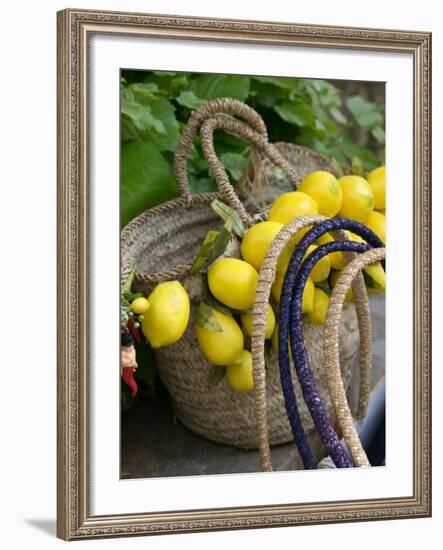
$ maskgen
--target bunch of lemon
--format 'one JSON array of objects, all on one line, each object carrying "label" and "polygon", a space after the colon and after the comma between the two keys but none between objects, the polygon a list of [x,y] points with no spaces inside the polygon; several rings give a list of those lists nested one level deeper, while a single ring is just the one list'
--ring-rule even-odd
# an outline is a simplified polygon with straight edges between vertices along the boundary
[{"label": "bunch of lemon", "polygon": [[[252,361],[251,354],[245,347],[245,337],[250,337],[252,330],[252,311],[259,271],[263,263],[268,248],[282,227],[296,217],[317,214],[350,218],[363,223],[372,230],[385,242],[385,167],[381,166],[369,173],[366,179],[356,175],[347,175],[338,179],[330,172],[316,171],[306,176],[296,191],[286,193],[277,198],[271,207],[267,221],[257,223],[246,232],[241,244],[241,258],[221,258],[209,266],[207,273],[208,286],[213,297],[224,306],[223,311],[215,307],[210,308],[213,322],[207,326],[197,323],[195,327],[196,336],[203,355],[212,365],[225,366],[227,381],[234,390],[242,392],[253,390]],[[324,324],[329,301],[329,293],[345,264],[342,252],[336,252],[324,257],[314,266],[303,293],[302,310],[306,322]],[[275,281],[272,287],[272,295],[277,308],[286,270],[293,252],[297,244],[310,228],[305,228],[297,233],[283,251],[278,261]],[[379,263],[366,268],[365,277],[369,292],[382,292],[385,287],[385,272]],[[269,304],[266,326],[266,338],[271,340],[273,348],[277,351],[278,343],[278,328],[273,307]],[[327,233],[308,249],[307,255],[318,246],[334,239]],[[349,234],[353,240],[363,240],[355,235]],[[353,300],[351,291],[346,300]]]},{"label": "bunch of lemon", "polygon": [[[207,267],[207,288],[210,299],[203,298],[196,316],[195,333],[200,348],[207,361],[218,367],[225,367],[226,380],[234,391],[245,392],[253,389],[252,357],[247,344],[252,332],[252,312],[259,272],[269,246],[283,226],[299,216],[320,214],[329,217],[346,217],[361,222],[371,229],[385,242],[385,167],[381,166],[368,174],[366,179],[359,175],[348,175],[338,178],[326,171],[315,171],[306,176],[296,191],[286,193],[277,198],[271,207],[267,220],[254,225],[245,232],[240,246],[241,258],[219,257]],[[153,348],[174,344],[182,337],[188,325],[190,316],[190,301],[185,289],[179,281],[170,281],[158,285],[147,298],[138,296],[130,304],[130,313],[138,315],[142,332]],[[345,264],[342,252],[334,252],[322,258],[312,270],[303,293],[302,306],[305,322],[324,324],[329,301],[329,294]],[[278,347],[278,330],[274,308],[278,307],[285,273],[295,247],[310,227],[298,232],[282,252],[277,263],[276,276],[272,289],[273,305],[269,304],[265,334],[276,352]],[[379,262],[365,269],[365,279],[369,292],[382,292],[385,287],[385,273]],[[325,234],[310,246],[306,254],[310,254],[317,246],[334,240],[331,235]],[[220,232],[212,231],[202,247],[211,246]],[[352,240],[363,240],[351,233]],[[346,300],[353,299],[351,290]]]}]

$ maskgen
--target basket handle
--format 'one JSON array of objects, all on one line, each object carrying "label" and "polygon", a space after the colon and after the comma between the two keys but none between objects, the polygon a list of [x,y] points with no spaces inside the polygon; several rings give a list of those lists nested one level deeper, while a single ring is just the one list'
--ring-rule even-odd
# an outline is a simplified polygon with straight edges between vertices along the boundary
[{"label": "basket handle", "polygon": [[337,417],[338,422],[353,459],[356,466],[370,466],[369,462],[360,441],[348,403],[341,376],[339,354],[339,334],[341,315],[346,295],[353,281],[363,268],[375,262],[385,259],[385,248],[373,248],[355,257],[342,271],[331,294],[326,317],[324,343],[324,362],[327,382]]},{"label": "basket handle", "polygon": [[270,143],[264,136],[258,133],[242,122],[234,118],[225,116],[217,115],[205,121],[202,125],[200,130],[203,152],[222,196],[230,206],[234,208],[239,214],[243,222],[248,226],[254,224],[254,218],[249,215],[230,182],[224,166],[218,158],[214,149],[213,134],[216,129],[222,129],[228,133],[244,140],[251,144],[271,161],[289,175],[296,186],[298,179],[297,174],[293,165],[283,157],[276,147]]},{"label": "basket handle", "polygon": [[[253,322],[251,340],[251,348],[253,368],[255,409],[258,446],[262,471],[272,471],[272,466],[268,432],[265,360],[264,355],[265,333],[267,311],[272,285],[275,279],[277,262],[280,255],[286,245],[299,230],[311,225],[315,225],[329,219],[323,216],[314,215],[297,217],[282,228],[268,248],[264,261],[260,270],[253,310]],[[367,380],[368,360],[363,350],[371,350],[371,332],[365,330],[367,321],[370,317],[367,293],[362,274],[356,276],[352,286],[355,293],[358,322],[361,344],[360,361],[361,379]],[[341,230],[336,230],[335,234],[344,240],[349,240],[348,234]],[[357,253],[347,253],[345,258],[350,259],[355,257]]]},{"label": "basket handle", "polygon": [[193,144],[194,137],[204,121],[217,114],[226,113],[239,116],[246,120],[253,129],[267,140],[267,130],[264,122],[260,115],[253,109],[243,102],[232,98],[216,98],[203,104],[193,111],[188,120],[183,130],[174,155],[174,171],[181,195],[191,201],[192,195],[187,172],[187,159]]}]

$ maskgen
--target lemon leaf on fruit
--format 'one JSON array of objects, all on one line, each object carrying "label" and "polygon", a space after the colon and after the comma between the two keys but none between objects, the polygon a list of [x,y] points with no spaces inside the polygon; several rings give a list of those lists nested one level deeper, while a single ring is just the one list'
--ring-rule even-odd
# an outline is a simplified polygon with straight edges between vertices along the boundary
[{"label": "lemon leaf on fruit", "polygon": [[224,221],[232,224],[232,230],[242,239],[245,234],[245,227],[238,213],[231,207],[216,198],[211,204],[211,206],[215,213],[221,217]]},{"label": "lemon leaf on fruit", "polygon": [[223,332],[223,330],[212,311],[212,308],[203,302],[201,302],[196,312],[195,321],[197,325],[206,330],[212,332]]},{"label": "lemon leaf on fruit", "polygon": [[331,293],[332,292],[327,279],[315,284],[317,285],[314,285],[324,291],[327,295],[330,295]]},{"label": "lemon leaf on fruit", "polygon": [[225,368],[218,366],[214,366],[212,371],[209,377],[209,386],[215,386],[219,384],[223,379],[225,376]]},{"label": "lemon leaf on fruit", "polygon": [[219,233],[219,231],[214,230],[210,230],[207,234],[193,263],[190,270],[190,274],[192,275],[198,272],[204,265],[206,261],[209,252],[215,240]]},{"label": "lemon leaf on fruit", "polygon": [[368,274],[366,270],[363,270],[363,275],[366,286],[371,289],[380,289],[381,287],[369,273]]},{"label": "lemon leaf on fruit", "polygon": [[231,237],[231,233],[225,226],[219,231],[212,230],[208,232],[190,270],[190,276],[201,270],[204,270],[220,256],[224,253]]}]

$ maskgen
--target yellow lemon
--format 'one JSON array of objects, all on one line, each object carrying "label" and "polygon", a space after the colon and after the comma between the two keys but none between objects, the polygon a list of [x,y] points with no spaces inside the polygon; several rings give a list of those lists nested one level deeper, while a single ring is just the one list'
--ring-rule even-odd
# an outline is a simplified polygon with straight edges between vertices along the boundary
[{"label": "yellow lemon", "polygon": [[237,392],[247,392],[253,390],[254,386],[252,356],[250,352],[246,350],[243,350],[239,362],[226,366],[226,375],[228,383],[233,390]]},{"label": "yellow lemon", "polygon": [[359,176],[349,175],[343,177],[338,180],[343,192],[343,198],[341,207],[338,213],[340,217],[350,218],[360,222],[364,223],[367,218],[372,211],[374,206],[374,197],[372,188],[366,180]]},{"label": "yellow lemon", "polygon": [[329,298],[327,294],[321,289],[316,287],[314,291],[314,304],[313,311],[308,314],[308,318],[311,323],[315,324],[320,325],[325,323],[327,310],[329,303]]},{"label": "yellow lemon", "polygon": [[271,221],[276,221],[285,224],[291,221],[296,217],[306,215],[318,214],[318,205],[308,194],[297,191],[282,194],[282,195],[275,200],[271,208],[268,218]]},{"label": "yellow lemon", "polygon": [[278,259],[276,269],[281,272],[285,272],[288,266],[295,249],[295,244],[291,241],[286,244],[281,253]]},{"label": "yellow lemon", "polygon": [[131,311],[136,314],[143,314],[147,311],[149,307],[149,303],[147,299],[144,297],[137,297],[131,302],[130,307]]},{"label": "yellow lemon", "polygon": [[149,307],[144,314],[144,317],[141,324],[142,332],[148,340],[153,348],[157,348],[176,343],[182,336],[188,324],[190,313],[190,301],[187,293],[179,281],[169,281],[157,285],[148,297]]},{"label": "yellow lemon", "polygon": [[241,253],[244,260],[249,263],[258,271],[261,267],[268,249],[271,243],[283,226],[281,223],[274,221],[264,221],[254,225],[246,232],[241,245]]},{"label": "yellow lemon", "polygon": [[[272,308],[268,303],[268,310],[266,322],[265,333],[265,338],[267,339],[271,338],[273,332],[275,327],[275,316]],[[248,336],[251,337],[252,331],[253,315],[245,313],[240,315],[240,319],[242,324],[242,326]]]},{"label": "yellow lemon", "polygon": [[222,366],[235,363],[240,358],[244,345],[244,337],[240,327],[233,317],[224,314],[212,308],[212,312],[221,330],[220,332],[211,331],[203,328],[196,324],[195,329],[196,337],[200,348],[205,358],[212,364]]},{"label": "yellow lemon", "polygon": [[302,313],[309,313],[313,311],[314,305],[314,293],[315,287],[311,277],[308,277],[303,293],[302,298]]},{"label": "yellow lemon", "polygon": [[374,197],[374,208],[378,210],[385,210],[385,197],[386,175],[385,166],[380,166],[369,173],[367,177],[367,181],[371,186],[373,191]]},{"label": "yellow lemon", "polygon": [[[344,259],[343,252],[332,252],[334,253],[329,253],[327,257],[329,258],[330,262],[331,268],[339,270],[344,268],[346,264]],[[319,245],[327,244],[327,243],[335,241],[335,240],[330,233],[326,233],[318,238],[317,241]]]},{"label": "yellow lemon", "polygon": [[[329,275],[331,267],[331,264],[328,256],[326,255],[319,260],[314,266],[310,273],[310,277],[314,283],[316,282],[320,282],[326,279]],[[319,247],[315,245],[310,245],[308,248],[306,253],[304,257],[305,258]]]},{"label": "yellow lemon", "polygon": [[242,260],[234,258],[222,258],[214,263],[208,270],[208,282],[211,293],[221,302],[231,308],[238,310],[243,310],[251,308],[254,304],[256,287],[258,279],[258,273],[250,264]]},{"label": "yellow lemon", "polygon": [[[338,278],[340,275],[340,271],[334,270],[332,270],[330,274],[330,285],[333,290]],[[345,303],[349,303],[354,301],[354,297],[352,288],[349,288],[345,298]]]},{"label": "yellow lemon", "polygon": [[366,243],[366,242],[363,238],[356,234],[350,231],[347,231],[350,240],[362,243]]},{"label": "yellow lemon", "polygon": [[363,270],[363,274],[368,291],[368,293],[379,293],[384,292],[386,284],[386,275],[384,270],[380,262],[377,262],[373,264],[368,266]]},{"label": "yellow lemon", "polygon": [[365,225],[370,229],[386,244],[386,220],[385,215],[376,211],[372,211],[366,220]]},{"label": "yellow lemon", "polygon": [[[271,338],[271,344],[274,351],[274,352],[278,354],[279,345],[278,344],[278,324],[276,324],[276,326]],[[290,358],[291,362],[293,359],[292,352],[290,347],[288,343],[289,360]]]},{"label": "yellow lemon", "polygon": [[307,194],[313,198],[318,205],[318,210],[319,214],[330,217],[334,217],[339,211],[342,205],[342,190],[335,176],[327,171],[316,171],[307,175],[302,181],[298,187],[299,191]]}]

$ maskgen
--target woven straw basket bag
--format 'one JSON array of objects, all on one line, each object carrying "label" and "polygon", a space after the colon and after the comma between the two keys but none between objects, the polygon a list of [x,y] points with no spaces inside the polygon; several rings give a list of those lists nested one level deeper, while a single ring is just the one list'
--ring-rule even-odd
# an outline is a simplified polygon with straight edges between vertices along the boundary
[{"label": "woven straw basket bag", "polygon": [[[230,184],[228,177],[213,148],[213,131],[220,129],[243,139],[251,144],[254,169],[250,192],[254,193],[254,185],[258,179],[262,186],[268,182],[262,176],[271,163],[287,174],[295,186],[308,173],[314,170],[334,170],[327,159],[305,148],[289,144],[269,144],[264,122],[253,109],[241,102],[228,98],[220,98],[204,104],[193,112],[184,129],[175,154],[174,169],[181,196],[144,212],[133,220],[121,232],[121,278],[124,283],[135,264],[138,268],[135,283],[136,289],[148,294],[158,283],[174,279],[180,280],[188,292],[191,300],[191,318],[186,332],[177,344],[155,350],[160,377],[170,395],[176,415],[183,424],[196,433],[218,442],[242,448],[257,448],[259,444],[257,426],[256,401],[254,391],[243,394],[235,393],[224,379],[214,386],[210,381],[214,368],[205,360],[198,346],[194,332],[194,316],[201,297],[201,274],[189,276],[189,271],[207,231],[220,228],[223,222],[212,210],[211,203],[217,197],[236,210],[247,227],[265,217],[265,213],[258,214],[256,202],[247,198],[242,202]],[[276,445],[291,441],[292,434],[286,413],[280,382],[277,358],[272,352],[267,370],[264,389],[266,406],[266,444]],[[340,365],[344,388],[348,387],[352,371],[359,349],[359,335],[356,311],[353,305],[346,305],[342,313],[340,329]],[[199,129],[204,153],[218,187],[218,193],[191,194],[187,174],[187,159],[195,134]],[[335,418],[323,370],[323,348],[324,326],[306,325],[304,329],[305,344],[316,383],[328,414]],[[299,384],[294,373],[293,380],[302,421],[307,433],[312,432],[314,428],[310,415],[303,401]],[[283,192],[279,185],[271,186],[265,190],[264,207]],[[239,257],[240,243],[232,239],[224,253],[228,256]]]}]

